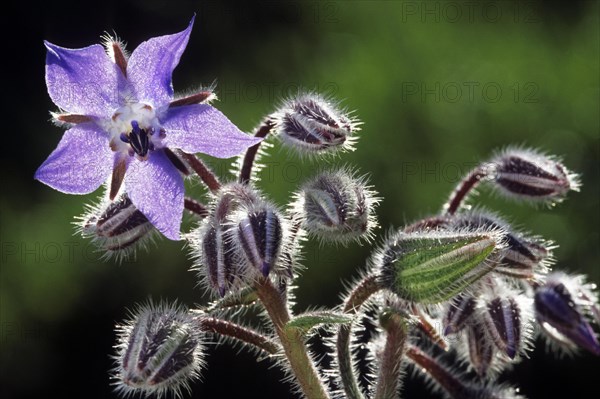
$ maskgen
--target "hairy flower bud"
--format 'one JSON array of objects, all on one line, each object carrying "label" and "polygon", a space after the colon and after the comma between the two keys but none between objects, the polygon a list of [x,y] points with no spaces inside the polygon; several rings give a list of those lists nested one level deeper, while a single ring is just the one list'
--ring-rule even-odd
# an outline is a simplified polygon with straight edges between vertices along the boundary
[{"label": "hairy flower bud", "polygon": [[476,322],[474,323],[470,323],[467,330],[467,342],[469,353],[469,360],[476,373],[481,377],[485,377],[492,364],[495,350],[493,344],[487,336],[483,325]]},{"label": "hairy flower bud", "polygon": [[569,190],[579,191],[579,183],[577,175],[572,173],[554,157],[544,155],[536,151],[524,149],[509,149],[492,160],[487,166],[488,175],[493,179],[496,188],[503,194],[521,199],[546,202],[552,204],[563,200]]},{"label": "hairy flower bud", "polygon": [[279,274],[290,274],[291,256],[283,256],[284,252],[288,253],[287,224],[276,208],[264,200],[251,188],[243,184],[234,183],[223,187],[218,194],[210,215],[199,228],[192,231],[187,237],[198,262],[195,267],[208,286],[223,296],[229,291],[253,280],[259,274],[266,277],[272,272]]},{"label": "hairy flower bud", "polygon": [[372,233],[373,228],[377,225],[374,216],[374,209],[379,200],[367,184],[364,177],[356,178],[351,171],[343,170],[323,172],[303,185],[296,202],[296,212],[304,216],[305,220],[303,227],[310,233],[324,241],[335,242],[345,244],[352,240],[369,239]]},{"label": "hairy flower bud", "polygon": [[105,202],[95,207],[91,207],[88,213],[80,217],[79,230],[84,237],[91,238],[100,250],[105,251],[107,256],[115,256],[121,259],[125,258],[133,252],[135,248],[148,241],[156,230],[146,217],[134,206],[126,194],[110,202]]},{"label": "hairy flower bud", "polygon": [[246,261],[253,267],[261,272],[264,277],[268,276],[272,268],[275,266],[279,259],[283,241],[282,223],[281,218],[276,210],[269,207],[258,207],[258,208],[247,210],[241,214],[237,226],[236,239],[242,249],[242,253]]},{"label": "hairy flower bud", "polygon": [[493,269],[497,263],[498,253],[503,247],[503,232],[489,230],[471,233],[428,232],[398,233],[389,239],[380,256],[382,281],[386,287],[403,299],[425,304],[438,303],[449,299],[459,294]]},{"label": "hairy flower bud", "polygon": [[464,328],[474,312],[477,302],[475,298],[471,295],[466,294],[462,294],[453,298],[448,304],[445,310],[443,319],[444,335],[456,334]]},{"label": "hairy flower bud", "polygon": [[521,308],[515,299],[511,297],[506,298],[500,297],[496,297],[485,303],[485,307],[483,321],[489,336],[493,341],[498,349],[505,353],[510,359],[514,359],[520,347],[523,324],[521,314]]},{"label": "hairy flower bud", "polygon": [[191,316],[181,306],[163,304],[156,306],[151,303],[138,308],[125,323],[117,326],[118,335],[115,373],[115,389],[124,396],[139,393],[160,397],[171,390],[178,397],[182,389],[188,389],[189,381],[198,377],[202,362],[202,349],[199,330]]},{"label": "hairy flower bud", "polygon": [[343,110],[339,109],[337,105],[317,94],[308,93],[300,95],[285,102],[272,117],[275,122],[275,132],[285,145],[299,152],[310,155],[332,153],[342,150],[352,149],[352,145],[355,140],[353,134],[359,130],[358,126],[360,123]]},{"label": "hairy flower bud", "polygon": [[560,345],[572,343],[600,356],[600,344],[593,329],[586,319],[586,310],[590,313],[598,312],[598,299],[588,286],[584,285],[581,277],[573,277],[560,273],[552,273],[544,284],[538,287],[535,292],[534,303],[536,317],[546,335]]},{"label": "hairy flower bud", "polygon": [[513,230],[508,223],[492,213],[480,210],[474,210],[455,215],[449,222],[450,229],[478,229],[482,228],[493,229],[503,229],[506,233],[505,237],[506,247],[499,262],[494,271],[512,277],[526,279],[533,279],[536,274],[546,274],[548,267],[552,262],[552,250],[554,247],[551,242],[543,240],[538,237],[528,237]]}]

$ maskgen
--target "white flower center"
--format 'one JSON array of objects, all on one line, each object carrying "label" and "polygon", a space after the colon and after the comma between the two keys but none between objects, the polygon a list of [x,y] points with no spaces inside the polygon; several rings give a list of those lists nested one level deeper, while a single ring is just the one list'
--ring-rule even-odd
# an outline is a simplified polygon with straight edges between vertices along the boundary
[{"label": "white flower center", "polygon": [[153,107],[147,104],[141,103],[130,103],[116,110],[112,117],[108,122],[106,129],[110,135],[110,146],[113,151],[126,153],[131,156],[135,156],[140,160],[146,160],[151,152],[158,148],[162,147],[161,141],[165,137],[165,133],[160,124]]}]

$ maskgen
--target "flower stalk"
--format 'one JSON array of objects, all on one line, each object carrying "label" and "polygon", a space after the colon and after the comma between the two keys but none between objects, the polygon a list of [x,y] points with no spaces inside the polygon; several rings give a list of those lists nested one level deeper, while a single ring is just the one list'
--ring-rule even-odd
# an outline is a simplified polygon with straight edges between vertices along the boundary
[{"label": "flower stalk", "polygon": [[374,399],[389,399],[398,398],[401,379],[401,368],[403,360],[405,342],[407,337],[407,330],[406,323],[402,316],[395,312],[387,311],[380,316],[380,324],[386,332],[386,341],[381,360]]},{"label": "flower stalk", "polygon": [[287,359],[300,387],[305,395],[307,399],[328,399],[329,396],[319,376],[316,368],[306,349],[304,342],[304,338],[301,332],[295,329],[286,329],[285,327],[291,318],[286,304],[277,288],[273,286],[270,280],[266,278],[259,278],[255,284],[258,296],[266,310],[273,324]]}]

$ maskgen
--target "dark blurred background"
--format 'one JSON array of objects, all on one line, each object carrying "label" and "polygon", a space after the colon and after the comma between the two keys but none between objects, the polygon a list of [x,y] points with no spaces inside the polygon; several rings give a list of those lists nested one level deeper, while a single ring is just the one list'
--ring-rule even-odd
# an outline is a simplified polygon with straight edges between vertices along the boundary
[{"label": "dark blurred background", "polygon": [[[0,348],[0,396],[5,399],[43,396],[101,398],[115,397],[109,385],[114,326],[134,304],[150,298],[176,299],[190,305],[204,301],[181,242],[161,241],[148,252],[140,251],[135,262],[103,263],[88,242],[75,235],[71,222],[99,193],[83,197],[63,195],[32,179],[34,171],[57,145],[63,131],[50,123],[48,111],[56,109],[45,92],[43,39],[72,49],[98,42],[102,34],[115,31],[133,49],[146,38],[183,30],[194,13],[198,14],[190,42],[174,77],[175,90],[183,91],[216,81],[220,101],[214,104],[244,130],[249,131],[283,98],[305,87],[338,98],[364,122],[357,151],[342,156],[333,163],[350,164],[371,175],[371,181],[384,199],[377,212],[380,223],[377,244],[388,229],[438,211],[459,177],[477,162],[509,144],[522,144],[563,156],[566,166],[582,174],[583,188],[554,209],[536,208],[502,200],[484,190],[477,200],[505,215],[521,227],[559,243],[557,268],[588,274],[591,281],[600,283],[599,219],[599,3],[595,1],[499,1],[473,2],[419,1],[274,1],[237,4],[212,0],[177,3],[149,0],[90,2],[49,1],[40,6],[18,1],[3,8],[3,26],[11,29],[3,35],[3,111],[6,116],[0,170],[1,191]],[[209,349],[207,369],[189,397],[243,397],[288,398],[289,386],[277,369],[242,352],[222,347]],[[596,389],[600,359],[586,354],[561,360],[549,354],[540,346],[506,378],[522,386],[522,393],[531,398],[586,397],[590,389]],[[298,308],[338,305],[343,284],[359,274],[371,250],[370,246],[322,247],[310,242],[304,252],[306,270],[298,282]],[[262,173],[261,188],[283,206],[293,190],[319,166],[275,148],[264,160],[269,166]],[[432,397],[418,379],[406,384],[405,397]],[[227,163],[213,162],[222,177],[227,179]]]}]

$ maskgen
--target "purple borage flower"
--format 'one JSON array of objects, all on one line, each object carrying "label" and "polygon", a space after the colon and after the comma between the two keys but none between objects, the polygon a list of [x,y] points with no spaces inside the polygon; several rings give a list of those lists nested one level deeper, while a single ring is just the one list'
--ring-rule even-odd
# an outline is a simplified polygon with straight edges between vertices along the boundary
[{"label": "purple borage flower", "polygon": [[48,92],[53,102],[65,113],[54,115],[55,119],[70,126],[57,147],[36,172],[35,178],[55,189],[70,194],[86,194],[95,190],[112,175],[109,197],[114,200],[122,184],[133,204],[168,238],[175,240],[180,239],[180,227],[184,205],[184,189],[183,178],[171,161],[172,155],[169,149],[179,149],[188,153],[203,153],[220,158],[228,158],[239,154],[261,140],[243,133],[220,112],[207,104],[201,104],[210,93],[201,93],[175,101],[172,85],[172,74],[188,42],[194,18],[186,29],[179,33],[153,38],[141,43],[128,58],[118,41],[108,40],[108,54],[100,44],[78,49],[66,49],[47,42],[46,77]]}]

